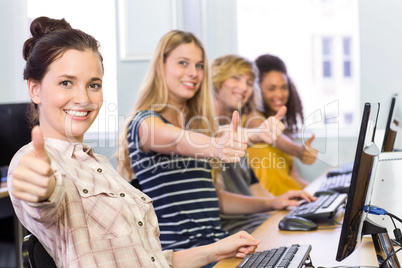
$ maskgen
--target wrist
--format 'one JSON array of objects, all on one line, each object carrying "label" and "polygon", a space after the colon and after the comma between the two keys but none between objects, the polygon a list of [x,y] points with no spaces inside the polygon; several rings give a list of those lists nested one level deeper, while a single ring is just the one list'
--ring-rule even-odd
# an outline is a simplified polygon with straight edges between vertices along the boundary
[{"label": "wrist", "polygon": [[43,202],[50,200],[49,199],[50,197],[53,193],[55,189],[56,185],[56,180],[54,174],[52,174],[49,178],[49,185],[47,191],[46,196],[45,196],[38,201]]},{"label": "wrist", "polygon": [[274,198],[265,198],[265,207],[264,211],[268,211],[273,210],[275,209],[273,204]]},{"label": "wrist", "polygon": [[200,266],[198,265],[204,266],[208,264],[220,261],[220,259],[217,253],[219,249],[220,248],[215,248],[215,246],[217,242],[211,244],[197,247],[196,249],[197,251],[198,259],[193,259],[194,263],[198,264],[195,266]]},{"label": "wrist", "polygon": [[209,152],[208,151],[207,156],[208,154],[210,159],[219,158],[218,154],[217,147],[219,143],[219,140],[217,138],[213,138],[212,140],[211,138],[211,144]]},{"label": "wrist", "polygon": [[220,261],[223,258],[219,258],[218,254],[217,256],[217,253],[219,249],[217,247],[215,250],[215,246],[217,242],[207,245],[203,246],[206,248],[206,252],[205,259],[208,264]]},{"label": "wrist", "polygon": [[299,149],[296,155],[300,160],[302,160],[304,153],[305,148],[304,147],[303,145],[300,145]]},{"label": "wrist", "polygon": [[257,130],[252,129],[254,130],[250,131],[247,131],[246,129],[246,136],[248,140],[251,143],[249,144],[253,144],[260,143],[261,141],[258,136]]}]

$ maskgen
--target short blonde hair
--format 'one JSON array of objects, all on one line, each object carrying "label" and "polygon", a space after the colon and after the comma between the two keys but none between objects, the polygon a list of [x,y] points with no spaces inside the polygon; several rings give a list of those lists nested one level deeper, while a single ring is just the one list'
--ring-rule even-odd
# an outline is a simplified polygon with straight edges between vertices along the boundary
[{"label": "short blonde hair", "polygon": [[[236,55],[228,55],[222,56],[214,60],[211,66],[212,82],[214,93],[217,94],[223,83],[229,78],[237,74],[244,74],[250,76],[253,80],[253,87],[257,86],[255,85],[257,74],[257,70],[254,66],[252,62],[243,57]],[[255,111],[254,90],[245,106],[243,107],[241,112],[244,114],[248,114],[251,112]]]}]

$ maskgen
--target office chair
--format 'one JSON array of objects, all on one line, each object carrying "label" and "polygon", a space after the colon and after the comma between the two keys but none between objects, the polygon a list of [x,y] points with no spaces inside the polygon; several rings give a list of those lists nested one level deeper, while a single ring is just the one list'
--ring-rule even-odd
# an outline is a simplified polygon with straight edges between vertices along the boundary
[{"label": "office chair", "polygon": [[24,239],[22,243],[22,259],[24,268],[56,268],[55,262],[42,245],[36,237],[32,234],[28,234]]}]

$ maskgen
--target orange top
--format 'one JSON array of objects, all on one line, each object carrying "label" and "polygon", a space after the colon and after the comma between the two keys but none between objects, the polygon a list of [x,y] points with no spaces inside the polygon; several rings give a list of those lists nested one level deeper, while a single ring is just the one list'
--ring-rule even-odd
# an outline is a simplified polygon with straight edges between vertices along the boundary
[{"label": "orange top", "polygon": [[[261,183],[267,190],[276,196],[284,193],[290,190],[302,190],[299,185],[290,174],[291,171],[294,164],[294,157],[283,152],[277,148],[264,143],[260,143],[248,148],[247,151],[250,166]],[[241,125],[244,127],[248,116],[242,116],[242,120]],[[257,115],[263,117],[262,113],[257,113]]]}]

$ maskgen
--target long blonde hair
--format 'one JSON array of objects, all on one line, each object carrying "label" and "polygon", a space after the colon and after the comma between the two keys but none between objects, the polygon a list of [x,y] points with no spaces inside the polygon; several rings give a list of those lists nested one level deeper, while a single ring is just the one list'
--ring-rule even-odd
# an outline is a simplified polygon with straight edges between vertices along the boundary
[{"label": "long blonde hair", "polygon": [[[199,39],[196,38],[192,33],[176,30],[172,30],[163,36],[159,42],[147,73],[130,117],[125,122],[125,129],[119,139],[118,166],[118,172],[130,182],[134,173],[133,171],[128,153],[128,144],[127,140],[128,130],[128,126],[137,112],[145,110],[152,110],[160,113],[168,108],[169,98],[169,93],[164,70],[164,64],[167,58],[173,50],[182,44],[189,44],[193,43],[201,49],[203,54],[204,70],[204,77],[199,89],[192,99],[188,100],[185,118],[185,123],[188,129],[199,130],[203,130],[202,133],[210,136],[216,131],[217,127],[214,121],[214,112],[211,92],[210,89],[210,81],[208,63],[204,47]],[[157,103],[157,107],[152,105]],[[191,121],[191,125],[187,124]]]}]

